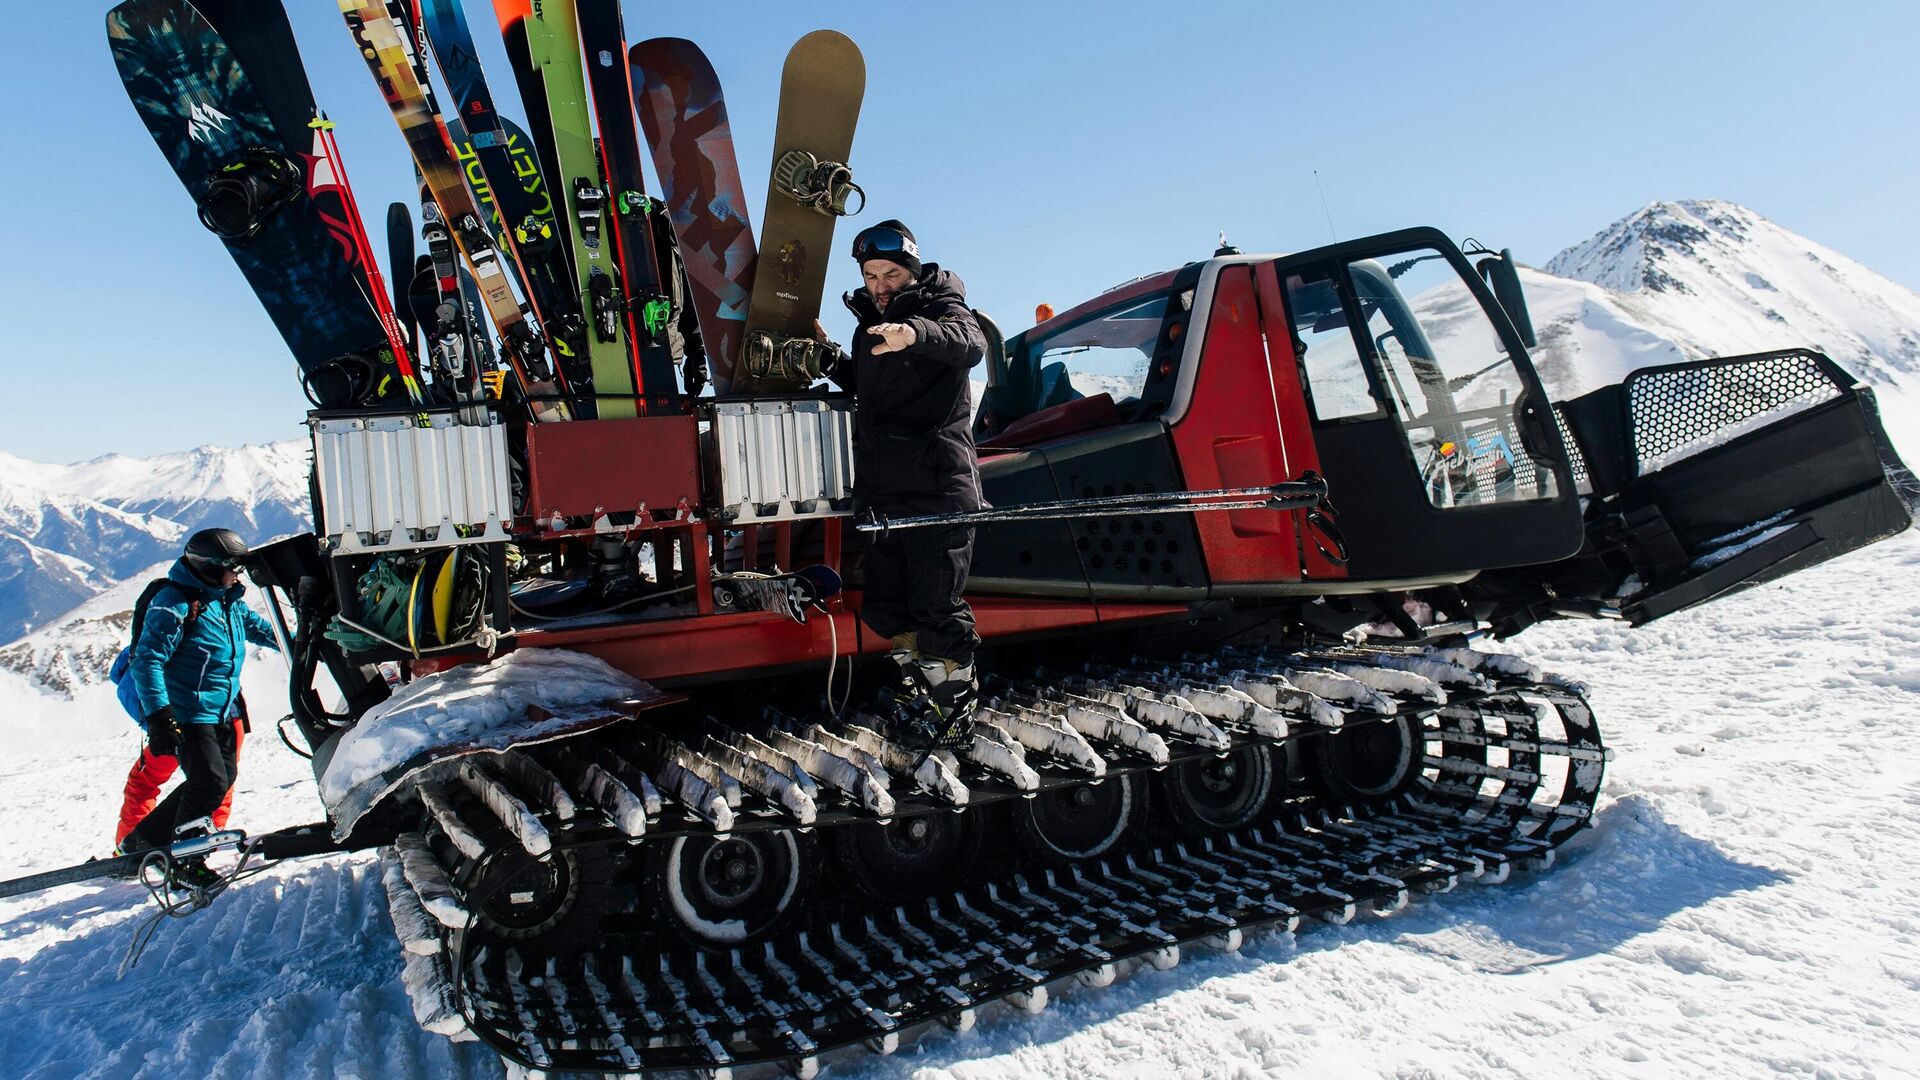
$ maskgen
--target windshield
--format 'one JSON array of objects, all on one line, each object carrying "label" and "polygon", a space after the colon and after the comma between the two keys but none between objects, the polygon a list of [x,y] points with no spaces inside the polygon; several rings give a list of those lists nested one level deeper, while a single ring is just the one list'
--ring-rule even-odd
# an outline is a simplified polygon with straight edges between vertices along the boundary
[{"label": "windshield", "polygon": [[[1036,337],[1030,330],[1009,357],[1005,382],[989,390],[982,411],[990,410],[999,427],[1025,416],[1067,402],[1106,394],[1118,407],[1138,406],[1155,376],[1155,364],[1169,310],[1182,315],[1193,303],[1191,287],[1134,297]],[[1160,379],[1172,370],[1169,363]]]}]

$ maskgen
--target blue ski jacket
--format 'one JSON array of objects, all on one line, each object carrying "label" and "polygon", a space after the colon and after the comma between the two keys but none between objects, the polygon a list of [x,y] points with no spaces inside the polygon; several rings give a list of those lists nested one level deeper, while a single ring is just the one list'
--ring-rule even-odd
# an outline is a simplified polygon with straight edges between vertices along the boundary
[{"label": "blue ski jacket", "polygon": [[[147,610],[139,640],[132,646],[129,669],[144,717],[170,704],[176,723],[215,724],[231,716],[240,688],[240,677],[247,642],[278,649],[270,623],[242,602],[245,586],[238,584],[224,590],[204,584],[181,559],[168,571],[168,584],[155,595]],[[186,623],[191,600],[200,600],[203,609],[190,627]]]}]

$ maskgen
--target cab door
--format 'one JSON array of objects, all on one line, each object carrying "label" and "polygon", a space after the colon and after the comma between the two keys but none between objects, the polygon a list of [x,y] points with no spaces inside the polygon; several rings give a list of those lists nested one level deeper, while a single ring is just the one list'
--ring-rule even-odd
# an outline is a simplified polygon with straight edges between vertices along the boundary
[{"label": "cab door", "polygon": [[1348,574],[1354,579],[1385,582],[1462,579],[1481,569],[1563,560],[1580,549],[1582,525],[1573,482],[1545,394],[1515,332],[1453,242],[1434,229],[1410,229],[1290,256],[1272,264],[1285,314],[1269,332],[1275,350],[1291,347],[1315,450],[1349,551]]}]

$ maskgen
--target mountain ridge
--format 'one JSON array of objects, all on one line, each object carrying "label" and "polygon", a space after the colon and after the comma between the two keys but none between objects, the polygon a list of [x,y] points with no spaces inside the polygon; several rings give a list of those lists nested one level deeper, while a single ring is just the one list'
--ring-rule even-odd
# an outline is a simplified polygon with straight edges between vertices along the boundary
[{"label": "mountain ridge", "polygon": [[182,539],[202,527],[233,527],[251,543],[308,529],[307,446],[301,440],[227,448],[209,445],[142,458],[112,453],[73,464],[48,464],[0,451],[0,646],[15,640],[132,574],[177,555]]}]

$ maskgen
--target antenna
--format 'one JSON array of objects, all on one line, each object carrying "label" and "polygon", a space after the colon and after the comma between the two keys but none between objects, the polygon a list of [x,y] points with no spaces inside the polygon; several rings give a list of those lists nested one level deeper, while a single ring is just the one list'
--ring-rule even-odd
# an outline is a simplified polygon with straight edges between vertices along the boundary
[{"label": "antenna", "polygon": [[1334,227],[1330,212],[1317,169],[1313,169],[1313,175],[1317,191],[1323,208],[1330,234],[1330,242],[1338,243],[1338,234]]}]

